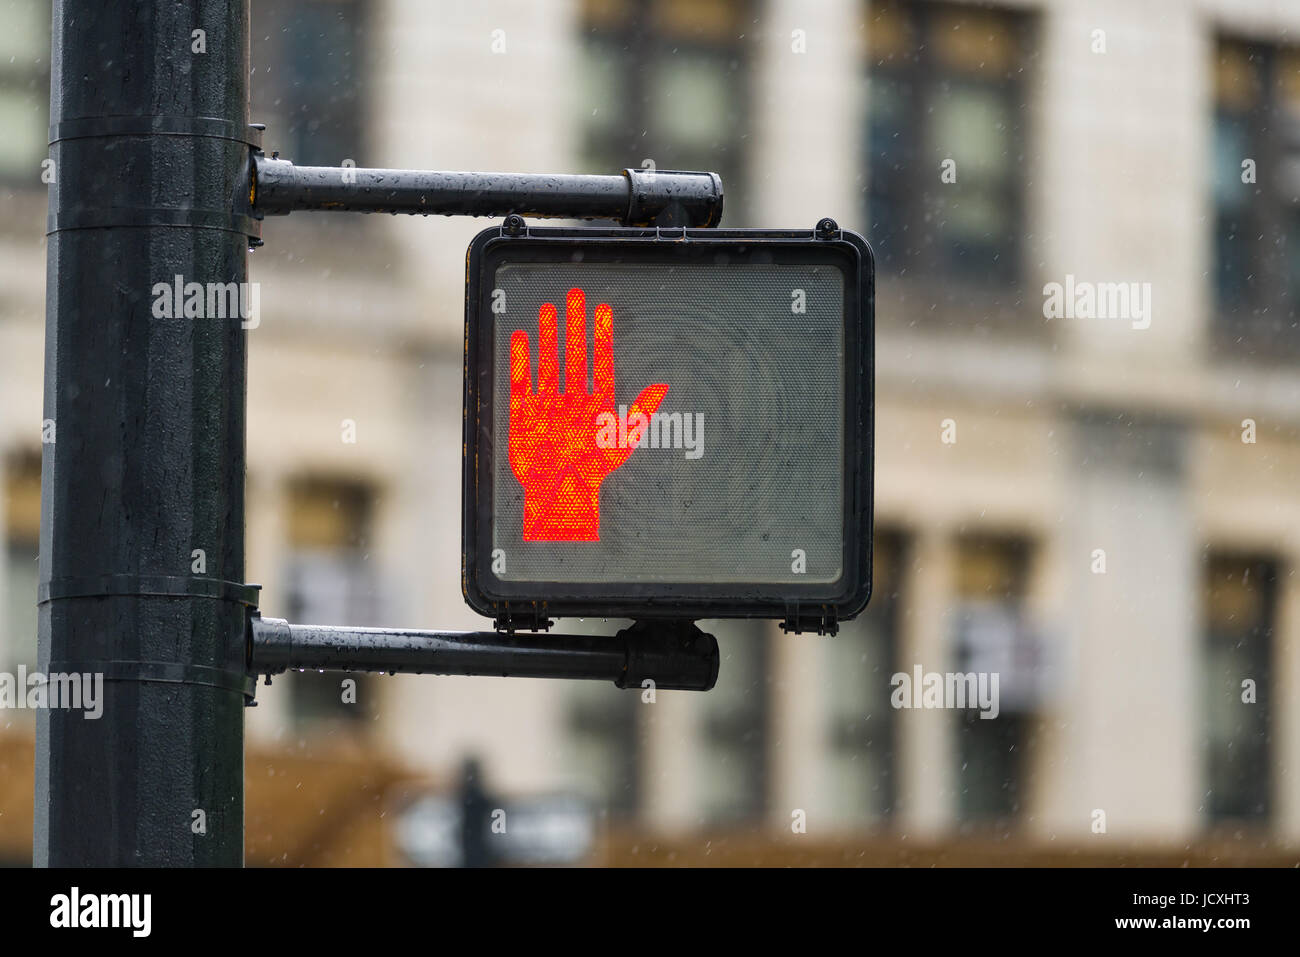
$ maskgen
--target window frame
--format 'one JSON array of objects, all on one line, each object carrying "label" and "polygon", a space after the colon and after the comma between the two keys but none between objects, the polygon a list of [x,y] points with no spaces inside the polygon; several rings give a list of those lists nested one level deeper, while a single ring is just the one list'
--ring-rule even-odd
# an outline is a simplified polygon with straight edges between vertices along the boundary
[{"label": "window frame", "polygon": [[[1296,145],[1288,151],[1283,102],[1277,91],[1278,61],[1284,49],[1300,54],[1300,48],[1218,32],[1214,37],[1214,68],[1218,68],[1229,51],[1245,53],[1259,84],[1259,101],[1241,111],[1225,104],[1216,78],[1213,84],[1210,141],[1211,176],[1209,181],[1212,228],[1211,253],[1214,265],[1208,272],[1213,306],[1213,327],[1220,342],[1247,340],[1253,344],[1288,346],[1288,353],[1300,349],[1300,330],[1297,326],[1297,311],[1300,306],[1300,266],[1293,276],[1287,260],[1287,243],[1300,244],[1300,204],[1294,196],[1288,199],[1269,177],[1270,171],[1282,171],[1290,155],[1300,165],[1300,120],[1292,127]],[[1216,194],[1217,140],[1226,122],[1241,122],[1246,129],[1245,152],[1238,160],[1253,159],[1256,165],[1256,182],[1241,187],[1253,186],[1242,206],[1235,235],[1260,237],[1242,262],[1247,273],[1241,293],[1227,299],[1220,268],[1225,259],[1223,242],[1226,213]],[[1282,249],[1273,255],[1259,255],[1260,243],[1267,243],[1269,236],[1282,240]],[[1239,179],[1240,165],[1233,171]]]},{"label": "window frame", "polygon": [[[902,1],[895,5],[910,26],[913,38],[920,38],[905,57],[894,63],[878,62],[868,49],[865,58],[864,152],[868,183],[863,193],[869,236],[878,236],[873,199],[877,191],[877,155],[870,136],[874,124],[872,84],[882,75],[890,78],[906,91],[903,113],[911,117],[926,115],[953,81],[1000,94],[1012,119],[1008,131],[1009,152],[1023,161],[1029,138],[1023,105],[1030,86],[1026,68],[996,78],[961,73],[936,63],[936,55],[925,40],[940,15],[971,10],[991,12],[1004,20],[1020,64],[1031,47],[1032,17],[1023,10],[998,7],[967,8],[963,3]],[[930,242],[903,243],[900,249],[876,248],[883,277],[892,278],[958,277],[957,283],[978,288],[1021,285],[1026,279],[1023,236],[1028,204],[1023,178],[1013,173],[1007,179],[1003,205],[1008,207],[1008,244],[984,270],[953,268],[946,248],[952,241],[941,234]],[[922,123],[908,123],[902,129],[908,141],[900,169],[890,173],[902,183],[923,184],[920,188],[900,188],[892,203],[903,210],[902,221],[893,234],[910,237],[927,235],[926,211],[928,204],[948,186],[961,186],[959,162],[957,184],[938,184],[939,169],[924,169],[934,148]],[[874,0],[867,0],[867,31],[871,29]]]},{"label": "window frame", "polygon": [[[752,112],[752,59],[746,34],[727,42],[664,33],[654,25],[654,0],[627,0],[628,13],[623,21],[611,27],[594,22],[584,13],[580,14],[583,57],[591,46],[605,47],[617,54],[625,87],[618,126],[598,132],[588,123],[582,122],[582,153],[589,168],[603,163],[606,158],[626,156],[628,165],[636,167],[649,158],[661,169],[683,168],[690,163],[662,163],[652,155],[660,142],[675,153],[682,147],[680,143],[663,143],[665,138],[652,127],[651,87],[655,67],[662,57],[678,54],[717,56],[728,54],[737,64],[727,72],[736,108],[735,127],[723,148],[727,154],[720,165],[715,159],[703,165],[722,175],[724,187],[732,196],[744,195],[748,172],[741,132],[748,128]],[[739,21],[747,22],[752,13],[752,0],[733,0]],[[736,224],[744,222],[739,204],[728,205],[729,221]],[[619,170],[601,169],[595,171],[610,174]],[[637,149],[635,143],[646,144],[645,149]]]}]

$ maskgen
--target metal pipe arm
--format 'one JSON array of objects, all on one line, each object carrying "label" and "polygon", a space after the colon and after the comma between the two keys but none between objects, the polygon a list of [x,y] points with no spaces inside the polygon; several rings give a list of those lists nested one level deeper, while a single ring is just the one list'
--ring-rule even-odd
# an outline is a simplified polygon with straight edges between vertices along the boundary
[{"label": "metal pipe arm", "polygon": [[528,217],[615,220],[630,226],[712,227],[720,222],[723,202],[722,182],[716,173],[628,169],[617,175],[521,174],[295,166],[292,162],[254,153],[253,211],[275,215],[306,210],[377,212],[436,215],[505,216],[513,213]]},{"label": "metal pipe arm", "polygon": [[638,688],[649,678],[658,689],[707,691],[714,686],[720,657],[716,640],[687,621],[639,622],[611,637],[606,636],[424,631],[291,624],[284,620],[254,616],[251,621],[251,671],[269,675],[291,670],[314,670],[611,680],[620,688]]}]

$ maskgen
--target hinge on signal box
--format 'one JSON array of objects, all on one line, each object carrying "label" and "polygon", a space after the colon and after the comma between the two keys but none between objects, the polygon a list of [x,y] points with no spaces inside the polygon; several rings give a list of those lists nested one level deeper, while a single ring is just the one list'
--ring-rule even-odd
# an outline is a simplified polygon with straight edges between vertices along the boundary
[{"label": "hinge on signal box", "polygon": [[504,601],[499,607],[498,614],[493,622],[494,630],[511,634],[517,631],[547,631],[555,624],[545,613],[545,603],[527,603],[516,605]]},{"label": "hinge on signal box", "polygon": [[779,627],[786,633],[814,633],[818,635],[833,636],[838,632],[838,626],[835,608],[827,605],[808,605],[786,604],[786,617]]}]

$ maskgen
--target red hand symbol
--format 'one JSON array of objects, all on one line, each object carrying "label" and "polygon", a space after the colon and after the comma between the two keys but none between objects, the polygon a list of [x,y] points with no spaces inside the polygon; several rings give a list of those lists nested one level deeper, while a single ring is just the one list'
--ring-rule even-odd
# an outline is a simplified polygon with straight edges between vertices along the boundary
[{"label": "red hand symbol", "polygon": [[644,435],[644,422],[656,411],[669,387],[665,383],[647,386],[628,410],[627,419],[617,423],[618,434],[627,436],[625,443],[597,442],[602,423],[616,422],[611,308],[605,303],[595,308],[594,391],[587,392],[586,309],[584,291],[571,288],[566,299],[566,353],[565,392],[558,392],[557,323],[555,306],[548,303],[539,308],[538,390],[533,393],[527,332],[517,329],[511,337],[509,463],[524,489],[524,541],[599,541],[599,487],[606,476],[622,465]]}]

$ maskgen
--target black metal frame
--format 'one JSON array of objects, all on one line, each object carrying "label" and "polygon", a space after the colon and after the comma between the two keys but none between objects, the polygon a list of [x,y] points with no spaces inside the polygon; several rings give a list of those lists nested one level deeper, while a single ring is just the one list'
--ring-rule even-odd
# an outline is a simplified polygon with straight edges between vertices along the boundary
[{"label": "black metal frame", "polygon": [[[462,585],[467,604],[507,627],[538,628],[552,615],[627,617],[640,619],[785,618],[787,630],[833,632],[837,621],[854,618],[866,605],[870,595],[872,499],[874,344],[874,269],[871,249],[863,237],[830,224],[830,230],[557,228],[536,228],[517,231],[498,226],[481,232],[469,247],[467,275],[464,444],[462,509]],[[724,251],[741,258],[757,250],[782,252],[782,262],[800,260],[835,261],[845,272],[845,401],[843,575],[833,585],[656,583],[500,583],[490,577],[493,441],[492,435],[493,323],[479,318],[489,315],[494,271],[502,261],[568,262],[571,252],[582,250],[585,260],[687,261]]]},{"label": "black metal frame", "polygon": [[611,681],[619,688],[639,689],[646,680],[663,690],[712,690],[719,672],[718,641],[688,622],[636,623],[612,636],[555,634],[519,636],[494,632],[456,632],[296,624],[250,614],[249,656],[258,673],[269,676],[292,670],[307,670],[603,680]]},{"label": "black metal frame", "polygon": [[720,221],[723,207],[723,185],[718,175],[711,172],[625,169],[618,175],[532,174],[297,166],[276,156],[267,158],[260,150],[253,153],[252,207],[258,216],[286,214],[298,210],[432,215],[517,216],[616,220],[626,225],[712,227]]},{"label": "black metal frame", "polygon": [[[249,246],[260,228],[248,207],[249,153],[261,143],[248,122],[248,0],[195,0],[189,3],[112,4],[89,0],[57,0],[53,7],[50,154],[58,172],[49,194],[44,418],[57,422],[58,440],[43,445],[38,657],[45,672],[102,673],[108,685],[98,721],[65,709],[42,709],[36,717],[34,863],[38,866],[239,866],[244,854],[244,706],[253,688],[246,661],[247,614],[257,601],[257,586],[245,585],[245,516],[247,335],[238,318],[154,319],[149,306],[150,289],[178,273],[198,282],[246,282]],[[196,24],[207,31],[207,55],[182,53]],[[205,811],[206,830],[198,835],[189,826],[196,808]],[[191,549],[204,550],[206,571],[194,572]]]}]

